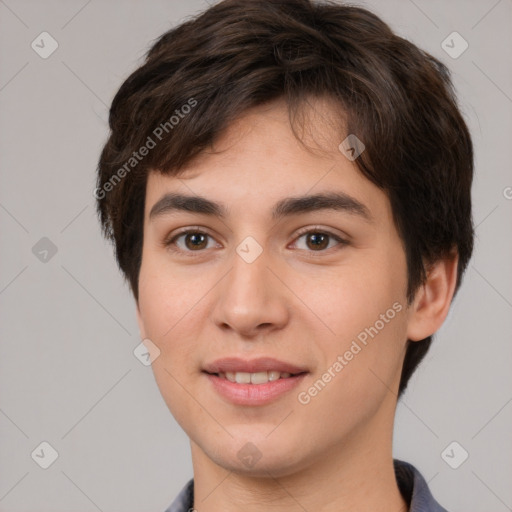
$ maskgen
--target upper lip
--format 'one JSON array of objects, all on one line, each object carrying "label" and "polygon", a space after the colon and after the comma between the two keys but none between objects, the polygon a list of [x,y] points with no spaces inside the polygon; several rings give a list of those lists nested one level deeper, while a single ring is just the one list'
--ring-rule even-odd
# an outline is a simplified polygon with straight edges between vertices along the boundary
[{"label": "upper lip", "polygon": [[215,360],[211,363],[204,366],[203,371],[213,374],[217,373],[234,372],[232,373],[241,372],[254,373],[268,371],[278,371],[284,373],[297,374],[309,371],[302,367],[270,357],[262,357],[249,360],[245,360],[237,357],[228,357]]}]

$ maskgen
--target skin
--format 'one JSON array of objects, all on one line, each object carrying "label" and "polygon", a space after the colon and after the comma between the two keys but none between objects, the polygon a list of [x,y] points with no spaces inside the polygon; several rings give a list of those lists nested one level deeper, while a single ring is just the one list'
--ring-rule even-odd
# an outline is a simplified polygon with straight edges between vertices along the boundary
[{"label": "skin", "polygon": [[[385,193],[369,182],[337,148],[346,135],[331,121],[332,104],[314,99],[304,140],[310,149],[304,148],[292,133],[285,104],[281,100],[247,111],[222,134],[212,150],[193,159],[179,177],[150,172],[147,182],[144,236],[137,315],[142,338],[149,338],[161,352],[152,365],[157,384],[171,412],[190,439],[194,473],[195,507],[199,512],[220,511],[384,511],[397,512],[408,509],[395,481],[392,460],[392,436],[399,381],[407,339],[420,340],[436,332],[446,317],[454,291],[457,262],[455,253],[435,263],[411,306],[406,301],[407,275],[404,247],[393,222],[389,201]],[[218,395],[201,369],[203,365],[225,356],[255,357],[269,356],[308,368],[309,372],[300,387],[264,406],[238,406]],[[372,223],[348,211],[320,210],[273,221],[269,213],[276,202],[286,197],[333,191],[345,192],[365,205],[373,218]],[[397,302],[404,307],[306,406],[298,401],[297,394],[311,387],[334,362],[350,348],[352,341]],[[231,211],[225,219],[189,212],[177,211],[149,219],[151,207],[168,191],[201,196],[227,205]],[[209,235],[198,250],[187,236],[180,237],[172,247],[163,243],[181,228],[199,229]],[[247,236],[253,237],[264,251],[250,264],[236,253],[236,248]],[[248,441],[254,444],[262,457],[250,468],[236,454]],[[341,244],[331,237],[319,249],[311,240],[311,234],[297,234],[303,228],[314,233],[332,233],[348,241]]]}]

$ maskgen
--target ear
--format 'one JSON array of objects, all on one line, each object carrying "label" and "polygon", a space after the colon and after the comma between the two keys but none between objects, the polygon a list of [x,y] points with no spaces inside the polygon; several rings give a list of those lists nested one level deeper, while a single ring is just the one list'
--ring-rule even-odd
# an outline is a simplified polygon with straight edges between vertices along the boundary
[{"label": "ear", "polygon": [[144,324],[139,307],[138,300],[136,303],[136,310],[137,322],[139,327],[140,337],[141,340],[146,339]]},{"label": "ear", "polygon": [[422,340],[432,335],[440,328],[448,313],[454,293],[457,279],[458,253],[455,249],[428,267],[426,282],[418,289],[413,303],[410,307],[410,318],[407,331],[408,340],[416,341]]}]

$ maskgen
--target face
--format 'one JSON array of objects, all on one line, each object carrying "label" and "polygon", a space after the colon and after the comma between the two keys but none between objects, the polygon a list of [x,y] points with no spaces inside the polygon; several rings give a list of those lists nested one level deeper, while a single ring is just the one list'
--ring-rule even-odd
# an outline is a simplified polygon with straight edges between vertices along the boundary
[{"label": "face", "polygon": [[[383,192],[366,179],[337,147],[346,136],[312,117],[304,142],[312,149],[308,150],[293,135],[284,103],[277,102],[251,110],[229,127],[215,145],[216,152],[206,152],[195,158],[178,178],[151,172],[147,183],[143,251],[139,282],[138,318],[142,337],[149,339],[161,352],[152,365],[156,381],[172,414],[190,438],[197,454],[225,469],[254,474],[264,470],[282,476],[362,446],[367,450],[389,444],[410,315],[406,300],[407,276],[404,249],[393,222],[389,201]],[[304,373],[267,384],[234,384],[205,372],[217,360],[232,357],[248,362],[265,356],[292,365]],[[182,209],[186,201],[165,199],[167,193],[205,199],[218,205],[219,211],[189,203],[191,211]],[[332,200],[292,201],[307,196],[330,196]],[[261,459],[251,466],[243,456],[247,452]],[[315,107],[328,118],[329,108],[318,102]],[[246,388],[263,385],[267,390],[255,393]]]}]

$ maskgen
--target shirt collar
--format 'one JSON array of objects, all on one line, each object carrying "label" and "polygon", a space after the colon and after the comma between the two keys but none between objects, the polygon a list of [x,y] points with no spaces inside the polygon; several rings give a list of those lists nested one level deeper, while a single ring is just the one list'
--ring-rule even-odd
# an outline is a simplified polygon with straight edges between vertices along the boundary
[{"label": "shirt collar", "polygon": [[431,493],[425,480],[419,471],[412,465],[403,461],[395,459],[394,464],[395,474],[398,486],[402,495],[410,507],[408,512],[447,512],[434,498]]},{"label": "shirt collar", "polygon": [[[447,512],[433,497],[424,478],[414,466],[406,462],[395,459],[394,464],[395,475],[399,489],[409,506],[408,512]],[[190,479],[172,503],[164,512],[188,512],[193,510],[194,490],[193,484],[194,480]]]}]

